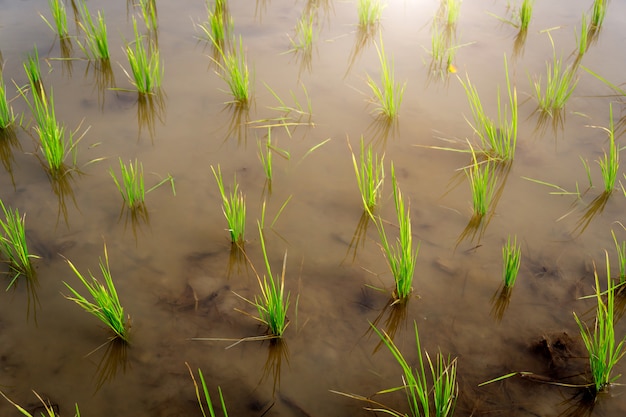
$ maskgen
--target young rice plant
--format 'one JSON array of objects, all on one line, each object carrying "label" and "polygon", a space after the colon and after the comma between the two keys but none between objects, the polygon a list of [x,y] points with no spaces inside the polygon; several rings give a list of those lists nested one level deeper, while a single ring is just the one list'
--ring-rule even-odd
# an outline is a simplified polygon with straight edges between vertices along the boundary
[{"label": "young rice plant", "polygon": [[407,83],[401,84],[395,82],[393,59],[391,60],[391,64],[388,63],[383,44],[381,34],[380,45],[376,45],[378,57],[381,66],[380,73],[380,85],[376,83],[368,73],[367,78],[368,85],[373,93],[378,105],[376,112],[391,121],[397,118],[405,89]]},{"label": "young rice plant", "polygon": [[289,323],[287,316],[290,300],[290,293],[284,290],[286,266],[287,254],[285,251],[281,276],[273,276],[267,254],[264,236],[260,221],[258,225],[261,246],[268,277],[264,275],[262,281],[257,273],[257,277],[261,291],[261,296],[255,296],[254,304],[259,315],[258,320],[267,326],[269,334],[276,337],[282,337]]},{"label": "young rice plant", "polygon": [[534,0],[523,0],[519,12],[520,30],[527,30],[532,16]]},{"label": "young rice plant", "polygon": [[63,0],[48,0],[50,10],[54,24],[54,26],[42,15],[41,17],[52,30],[56,32],[60,39],[66,39],[69,37],[69,33],[67,23],[67,12]]},{"label": "young rice plant", "polygon": [[[447,417],[453,415],[458,393],[458,384],[456,379],[457,367],[457,361],[438,353],[434,364],[427,352],[422,353],[417,324],[414,322],[416,344],[418,355],[418,366],[413,369],[388,334],[371,325],[374,330],[392,354],[402,369],[403,373],[403,386],[389,389],[382,392],[391,392],[400,389],[404,389],[409,405],[411,417],[430,416]],[[389,409],[381,410],[395,417],[405,417],[406,415]],[[426,361],[430,370],[430,382],[427,376],[426,367]],[[427,359],[424,360],[424,353]]]},{"label": "young rice plant", "polygon": [[173,176],[169,175],[154,186],[147,190],[145,190],[143,165],[135,159],[134,163],[130,160],[127,166],[120,157],[119,161],[121,174],[120,181],[112,168],[110,168],[109,172],[115,183],[126,205],[131,211],[136,210],[140,210],[145,207],[145,196],[149,193],[167,182],[171,183],[173,195],[176,195]]},{"label": "young rice plant", "polygon": [[459,78],[464,89],[469,102],[474,122],[471,126],[475,133],[480,138],[482,152],[491,158],[504,161],[508,161],[513,160],[516,148],[518,124],[518,106],[516,88],[511,86],[506,56],[504,62],[508,95],[509,101],[508,106],[503,106],[501,102],[499,88],[497,100],[498,116],[497,123],[486,114],[476,88],[471,82],[468,75],[465,82]]},{"label": "young rice plant", "polygon": [[126,52],[131,70],[132,77],[126,73],[129,78],[140,94],[150,94],[157,93],[161,86],[163,75],[163,65],[160,59],[160,53],[154,42],[148,40],[148,47],[145,46],[143,37],[138,32],[136,19],[133,18],[133,25],[135,38],[134,41],[126,45]]},{"label": "young rice plant", "polygon": [[240,190],[235,176],[230,194],[226,194],[220,167],[218,164],[217,171],[211,166],[214,175],[222,198],[224,217],[225,215],[227,221],[232,243],[243,244],[245,239],[246,210],[245,199],[244,195]]},{"label": "young rice plant", "polygon": [[28,246],[26,241],[25,224],[25,215],[20,215],[18,209],[12,210],[6,207],[0,199],[0,206],[4,214],[4,220],[0,219],[0,226],[3,232],[0,238],[0,252],[8,264],[11,272],[11,280],[7,288],[10,288],[21,275],[28,279],[34,276],[35,272],[32,262],[32,260],[40,257],[29,253]]},{"label": "young rice plant", "polygon": [[381,2],[381,0],[359,0],[357,4],[357,9],[359,24],[360,28],[369,28],[374,27],[379,24],[384,6]]},{"label": "young rice plant", "polygon": [[405,302],[409,297],[413,289],[412,285],[415,267],[419,251],[420,243],[414,250],[412,240],[412,235],[410,213],[410,207],[405,208],[405,204],[401,193],[398,187],[393,163],[391,169],[392,175],[393,193],[399,228],[399,235],[394,245],[390,244],[385,230],[383,221],[380,217],[375,221],[381,240],[381,245],[394,279],[396,286],[393,294],[397,302]]},{"label": "young rice plant", "polygon": [[311,51],[314,40],[315,40],[316,34],[314,27],[314,15],[311,13],[303,13],[297,23],[295,29],[295,37],[289,39],[294,50]]},{"label": "young rice plant", "polygon": [[[0,395],[1,395],[20,412],[23,416],[28,417],[59,417],[55,410],[56,407],[51,403],[49,399],[45,400],[36,392],[32,391],[41,403],[45,412],[41,411],[34,415],[10,399],[0,390]],[[80,417],[80,413],[77,403],[75,406],[75,417]],[[37,407],[37,410],[41,410],[41,407]]]},{"label": "young rice plant", "polygon": [[489,160],[479,163],[472,148],[473,164],[464,169],[469,182],[471,190],[474,215],[480,217],[484,216],[488,211],[494,196],[497,182],[497,178],[495,174],[495,167],[493,162]]},{"label": "young rice plant", "polygon": [[247,105],[251,97],[250,86],[250,76],[245,56],[242,39],[240,35],[238,44],[235,42],[233,46],[225,53],[223,49],[219,49],[223,60],[223,64],[215,61],[221,71],[220,76],[226,81],[235,102],[240,105]]},{"label": "young rice plant", "polygon": [[619,156],[620,150],[619,146],[615,141],[615,132],[613,116],[612,104],[610,104],[610,125],[608,129],[604,129],[607,131],[609,138],[609,153],[605,152],[602,158],[598,160],[601,170],[604,186],[604,190],[606,194],[610,194],[614,190],[617,178],[619,167]]},{"label": "young rice plant", "polygon": [[83,52],[89,59],[100,60],[110,60],[110,55],[108,46],[107,31],[106,23],[104,19],[104,14],[99,10],[97,14],[97,19],[95,23],[88,9],[87,3],[83,0],[79,7],[80,19],[79,25],[85,34],[85,45],[78,43]]},{"label": "young rice plant", "polygon": [[504,287],[508,289],[512,288],[515,284],[520,267],[521,257],[521,246],[517,244],[517,237],[514,238],[512,243],[509,235],[507,242],[502,248],[503,262],[503,275]]},{"label": "young rice plant", "polygon": [[365,148],[363,137],[361,137],[360,146],[360,158],[358,162],[351,148],[352,159],[357,182],[359,188],[365,211],[372,215],[374,209],[378,206],[382,192],[382,188],[384,180],[384,155],[380,157],[373,154],[373,146],[370,145]]},{"label": "young rice plant", "polygon": [[43,158],[47,165],[50,175],[55,178],[63,175],[67,170],[65,163],[68,156],[72,155],[72,166],[76,166],[77,156],[77,145],[81,138],[75,139],[75,132],[70,131],[66,133],[66,128],[57,121],[55,113],[54,98],[52,89],[51,88],[49,98],[42,89],[39,95],[35,94],[31,103],[30,101],[26,100],[34,116],[37,125],[34,128],[39,137]]},{"label": "young rice plant", "polygon": [[572,94],[578,82],[576,75],[575,68],[570,66],[565,69],[562,68],[562,59],[557,58],[555,50],[552,64],[547,62],[545,89],[542,86],[541,76],[532,81],[538,103],[539,110],[553,117],[554,117],[561,111]]},{"label": "young rice plant", "polygon": [[12,125],[15,120],[15,116],[12,108],[9,103],[6,93],[6,86],[3,79],[3,74],[0,69],[0,130],[7,129]]},{"label": "young rice plant", "polygon": [[[593,383],[594,395],[602,392],[618,379],[620,375],[613,375],[616,366],[626,352],[626,337],[616,341],[615,328],[615,288],[612,284],[608,254],[606,254],[607,283],[608,287],[605,293],[601,290],[597,271],[594,272],[596,289],[595,296],[597,303],[595,322],[592,328],[583,323],[574,312],[574,316],[579,328],[582,339],[589,355],[589,361]],[[606,301],[603,299],[606,293]]]},{"label": "young rice plant", "polygon": [[99,281],[89,272],[91,279],[88,279],[79,272],[72,262],[66,259],[67,263],[88,291],[92,299],[89,300],[72,287],[66,282],[64,282],[65,286],[69,289],[73,296],[66,296],[66,298],[75,302],[87,312],[93,315],[112,330],[116,337],[127,343],[131,342],[129,336],[130,328],[130,318],[125,316],[123,307],[121,306],[115,286],[113,282],[109,264],[107,249],[105,244],[104,249],[104,262],[101,257],[99,263],[101,272],[105,282],[105,285]]}]

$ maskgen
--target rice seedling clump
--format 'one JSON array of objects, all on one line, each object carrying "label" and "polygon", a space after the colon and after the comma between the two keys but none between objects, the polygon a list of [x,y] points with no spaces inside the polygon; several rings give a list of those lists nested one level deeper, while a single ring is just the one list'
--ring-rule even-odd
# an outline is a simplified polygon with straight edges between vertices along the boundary
[{"label": "rice seedling clump", "polygon": [[217,171],[212,167],[211,168],[217,183],[222,200],[222,206],[224,215],[227,221],[232,243],[243,244],[245,240],[246,210],[245,197],[240,190],[235,176],[233,183],[232,190],[229,194],[226,193],[220,167],[218,164]]},{"label": "rice seedling clump", "polygon": [[18,209],[10,210],[0,199],[0,205],[4,215],[4,220],[0,219],[0,226],[3,232],[0,238],[0,251],[4,259],[9,264],[11,280],[7,288],[10,288],[21,275],[29,279],[36,273],[31,260],[39,258],[39,257],[30,253],[27,245],[25,229],[25,215],[20,215]]},{"label": "rice seedling clump", "polygon": [[127,343],[130,343],[130,318],[125,315],[124,310],[120,302],[116,288],[112,279],[112,275],[110,269],[107,249],[105,244],[104,249],[104,260],[100,258],[99,266],[104,280],[104,285],[89,271],[90,279],[86,278],[83,274],[79,272],[72,262],[66,259],[66,261],[77,277],[87,290],[90,296],[91,300],[82,295],[65,281],[65,286],[69,289],[72,295],[65,298],[75,302],[84,310],[98,318],[104,324],[112,330],[116,337]]}]

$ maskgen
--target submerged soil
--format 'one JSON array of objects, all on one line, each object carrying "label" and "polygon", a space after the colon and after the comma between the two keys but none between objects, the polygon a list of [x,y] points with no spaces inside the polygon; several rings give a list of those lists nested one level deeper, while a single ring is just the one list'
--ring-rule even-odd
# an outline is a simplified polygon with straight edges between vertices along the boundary
[{"label": "submerged soil", "polygon": [[[463,1],[456,29],[455,72],[431,72],[431,26],[440,1],[400,1],[387,3],[378,35],[365,40],[358,36],[356,1],[230,0],[235,35],[241,35],[252,74],[253,98],[249,110],[241,112],[225,103],[231,99],[196,25],[207,19],[204,1],[158,1],[158,44],[165,72],[162,95],[143,103],[132,91],[123,45],[132,38],[132,17],[140,14],[132,2],[89,1],[89,10],[105,12],[112,62],[110,74],[86,60],[74,36],[65,52],[40,15],[50,19],[46,1],[0,1],[0,45],[4,76],[15,113],[24,113],[24,124],[5,145],[0,180],[2,202],[25,213],[29,245],[37,255],[37,286],[20,281],[0,301],[0,386],[8,397],[31,410],[39,406],[32,389],[57,406],[62,416],[72,415],[76,402],[83,416],[200,416],[188,368],[202,369],[214,399],[220,386],[231,416],[325,416],[366,415],[365,403],[335,394],[331,390],[367,396],[402,383],[401,370],[370,328],[370,322],[388,331],[412,364],[416,359],[414,322],[425,350],[458,358],[459,395],[455,416],[625,415],[626,399],[618,384],[591,406],[581,390],[548,382],[588,383],[588,366],[572,311],[592,324],[594,300],[579,298],[593,292],[595,266],[604,283],[604,250],[617,268],[611,229],[624,241],[624,194],[618,189],[606,201],[597,201],[603,189],[597,162],[608,145],[606,133],[597,126],[609,126],[609,103],[613,101],[616,120],[622,115],[623,101],[582,66],[619,85],[623,80],[626,3],[610,2],[604,24],[577,68],[578,84],[558,123],[538,124],[532,78],[543,77],[553,54],[573,63],[581,19],[592,3],[583,0],[537,1],[524,43],[515,27],[502,21],[511,15],[506,1]],[[436,148],[467,149],[466,139],[476,141],[466,120],[472,116],[460,80],[468,77],[495,118],[497,90],[505,91],[504,55],[521,104],[518,143],[514,163],[498,177],[502,188],[487,222],[472,228],[471,196],[463,168],[470,163],[469,155]],[[405,308],[389,307],[393,282],[372,223],[363,230],[362,209],[347,141],[357,150],[360,136],[384,156],[387,174],[380,214],[395,230],[390,168],[393,161],[401,190],[410,203],[414,240],[421,242],[413,294]],[[15,88],[28,82],[21,63],[38,46],[44,85],[54,92],[57,116],[69,129],[90,127],[78,146],[80,171],[63,184],[51,182],[37,157],[30,112]],[[108,331],[68,299],[63,281],[79,286],[64,258],[70,259],[80,271],[96,271],[105,241],[121,302],[132,319],[130,347],[107,344]],[[257,313],[242,298],[253,299],[260,289],[252,266],[263,271],[256,222],[266,202],[266,225],[280,214],[265,236],[273,272],[279,272],[286,251],[286,286],[290,294],[289,326],[281,343],[236,340],[264,334],[265,329],[249,316]],[[176,196],[167,185],[147,194],[147,216],[134,218],[125,211],[108,169],[118,170],[118,159],[142,161],[148,188],[170,174],[175,178]],[[380,67],[375,44],[381,41],[393,63],[397,82],[407,83],[397,125],[377,123],[366,77],[378,80]],[[245,256],[232,250],[211,166],[219,165],[228,184],[235,174],[248,204]],[[258,141],[265,143],[268,127],[284,115],[274,94],[291,107],[311,101],[312,117],[293,118],[294,125],[271,128],[274,151],[274,175],[270,191],[258,155]],[[501,249],[510,234],[522,241],[522,269],[512,292],[501,294]],[[313,9],[317,34],[310,56],[290,49],[297,20],[304,11]],[[409,412],[402,392],[373,397],[391,408]],[[485,386],[479,383],[516,371],[530,373]],[[20,415],[8,402],[0,402],[1,415]],[[625,336],[626,323],[618,321],[615,334]],[[570,193],[563,193],[528,178],[559,186]],[[70,17],[71,36],[81,35]],[[581,159],[588,161],[593,188]],[[65,2],[71,17],[75,2]]]}]

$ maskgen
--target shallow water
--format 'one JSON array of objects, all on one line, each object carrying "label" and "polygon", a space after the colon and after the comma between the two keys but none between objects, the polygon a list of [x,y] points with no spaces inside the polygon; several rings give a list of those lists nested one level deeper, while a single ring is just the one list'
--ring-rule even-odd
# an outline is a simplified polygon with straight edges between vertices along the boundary
[{"label": "shallow water", "polygon": [[[506,86],[502,59],[506,54],[521,103],[517,154],[488,226],[474,237],[460,238],[471,217],[471,196],[462,168],[470,162],[467,155],[432,148],[464,145],[473,132],[463,117],[472,117],[461,84],[455,75],[429,76],[430,26],[439,1],[390,1],[383,13],[382,32],[386,53],[394,57],[396,79],[407,83],[397,127],[385,136],[376,124],[366,82],[367,74],[378,77],[379,64],[373,42],[358,50],[354,1],[230,1],[229,7],[254,73],[254,104],[240,119],[226,103],[230,98],[211,61],[211,49],[193,26],[207,16],[203,1],[158,2],[158,42],[165,68],[162,107],[142,118],[135,93],[98,87],[97,74],[73,40],[72,60],[60,60],[59,42],[38,14],[49,16],[46,1],[0,2],[0,48],[4,62],[4,78],[12,98],[26,79],[21,63],[37,44],[46,88],[53,88],[58,118],[70,128],[91,126],[78,147],[83,174],[74,176],[69,193],[57,194],[36,157],[32,128],[18,129],[9,170],[0,170],[2,201],[26,214],[29,243],[42,260],[37,261],[39,305],[28,307],[29,293],[24,282],[5,294],[0,305],[1,387],[10,398],[27,407],[37,403],[31,389],[55,402],[65,417],[78,402],[82,415],[159,416],[200,415],[185,362],[202,370],[213,393],[220,385],[231,415],[321,416],[366,415],[360,402],[333,394],[329,390],[366,395],[401,384],[400,369],[369,329],[369,321],[387,328],[396,320],[395,342],[411,361],[416,357],[412,322],[417,322],[424,349],[458,357],[459,398],[455,415],[541,416],[574,415],[577,391],[517,378],[479,388],[477,384],[512,371],[530,371],[551,377],[579,375],[567,382],[582,383],[587,369],[572,311],[591,319],[593,303],[578,298],[593,291],[593,261],[604,278],[604,249],[615,263],[612,228],[622,241],[626,233],[616,222],[623,221],[624,195],[616,191],[583,231],[577,224],[602,188],[597,162],[607,144],[604,132],[587,126],[608,126],[609,102],[614,101],[615,116],[621,116],[622,105],[606,86],[580,68],[577,88],[565,109],[564,127],[539,129],[530,77],[545,73],[545,63],[553,57],[548,28],[558,54],[571,62],[581,15],[590,7],[587,1],[537,1],[524,49],[512,57],[516,29],[493,16],[506,16],[506,1],[464,1],[456,31],[460,46],[455,61],[459,77],[469,76],[489,109],[494,111],[497,88]],[[421,244],[414,284],[415,293],[402,317],[386,308],[393,283],[372,224],[363,243],[355,252],[351,245],[362,211],[347,141],[356,149],[361,134],[386,156],[387,180],[381,215],[392,223],[394,216],[389,167],[393,160],[401,190],[410,201],[414,236]],[[292,197],[267,237],[268,252],[276,272],[287,250],[286,284],[291,293],[290,325],[279,349],[262,342],[244,342],[225,350],[231,341],[191,341],[191,337],[236,339],[263,334],[264,328],[234,308],[255,312],[234,293],[250,299],[259,291],[256,279],[247,262],[232,262],[221,202],[210,167],[219,164],[228,183],[235,172],[248,204],[247,255],[258,270],[262,264],[256,223],[266,198],[268,219],[273,219],[287,198]],[[95,270],[105,241],[122,304],[132,318],[132,344],[103,381],[100,365],[109,333],[61,294],[67,294],[63,281],[78,285],[63,257],[70,259],[82,271]],[[149,187],[170,173],[175,177],[176,197],[166,185],[148,194],[149,222],[134,223],[120,210],[122,201],[108,172],[120,158],[141,160]],[[582,64],[616,84],[623,82],[625,3],[611,2],[599,37],[582,60]],[[268,133],[259,120],[278,117],[277,102],[265,84],[291,105],[290,90],[302,101],[312,100],[312,125],[272,129],[272,142],[290,153],[289,161],[276,154],[271,195],[267,190],[256,143]],[[115,88],[129,89],[123,45],[132,35],[132,3],[89,1],[90,11],[105,10]],[[501,248],[509,234],[516,234],[523,247],[522,271],[499,320],[493,300],[501,281]],[[290,51],[289,37],[302,11],[316,2],[319,33],[309,64]],[[595,405],[595,415],[624,415],[623,387],[616,386]],[[572,355],[555,369],[537,346],[556,343],[565,331]],[[552,195],[553,189],[524,179],[533,178],[572,190],[587,190],[588,178],[579,156],[589,161],[594,186],[581,197]],[[390,407],[408,412],[405,399],[398,393],[375,397]],[[24,100],[15,98],[12,108],[30,118]],[[1,415],[18,415],[7,402],[0,402]],[[625,324],[620,321],[615,332],[624,336]],[[329,142],[309,154],[310,148],[330,138]]]}]

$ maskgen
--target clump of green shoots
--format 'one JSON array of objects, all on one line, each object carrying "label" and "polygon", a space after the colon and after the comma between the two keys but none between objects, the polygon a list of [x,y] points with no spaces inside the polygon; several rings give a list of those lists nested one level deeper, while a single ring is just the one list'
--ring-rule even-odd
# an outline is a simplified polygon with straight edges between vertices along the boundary
[{"label": "clump of green shoots", "polygon": [[244,52],[242,37],[240,35],[238,44],[235,42],[233,46],[226,53],[221,49],[219,49],[224,63],[215,62],[221,71],[220,75],[226,82],[234,99],[234,103],[241,105],[247,105],[251,97],[250,86],[250,76]]},{"label": "clump of green shoots", "polygon": [[507,61],[505,56],[504,62],[506,78],[508,98],[509,98],[508,106],[502,105],[500,97],[500,90],[498,89],[497,105],[498,111],[497,123],[486,114],[476,88],[471,82],[468,75],[465,83],[459,78],[464,89],[471,109],[474,122],[471,126],[475,133],[480,139],[482,152],[490,158],[505,161],[513,160],[515,153],[517,139],[518,121],[518,106],[516,88],[511,86],[508,69]]},{"label": "clump of green shoots", "polygon": [[271,183],[273,176],[272,149],[271,135],[271,127],[268,127],[267,141],[264,146],[260,141],[258,142],[259,152],[259,158],[262,164],[265,175],[267,180]]},{"label": "clump of green shoots", "polygon": [[65,259],[71,269],[86,288],[92,300],[89,300],[64,281],[65,286],[70,290],[73,296],[66,296],[66,298],[75,302],[87,312],[93,315],[114,332],[115,337],[129,344],[130,318],[125,316],[123,308],[120,303],[117,291],[113,282],[110,269],[107,249],[105,244],[104,249],[104,261],[101,257],[99,265],[105,284],[103,284],[95,278],[89,270],[90,280],[80,273],[71,261]]},{"label": "clump of green shoots", "polygon": [[[615,288],[612,284],[608,254],[606,254],[607,286],[605,293],[601,290],[597,271],[594,271],[595,279],[595,296],[597,303],[595,322],[592,328],[583,323],[574,312],[574,316],[579,328],[582,339],[589,355],[589,361],[593,382],[593,394],[599,394],[605,390],[621,376],[613,374],[614,369],[626,352],[626,337],[618,341],[615,334]],[[603,299],[606,293],[606,301]]]},{"label": "clump of green shoots", "polygon": [[0,68],[0,131],[9,128],[13,124],[15,120],[15,116],[12,108],[9,103],[6,93],[6,86],[3,79],[3,74]]},{"label": "clump of green shoots", "polygon": [[583,14],[581,20],[581,25],[580,34],[578,37],[578,56],[581,57],[585,54],[589,46],[590,38],[589,40],[590,31],[587,14]]},{"label": "clump of green shoots", "polygon": [[143,19],[145,23],[148,30],[156,30],[158,26],[156,0],[139,0],[139,4]]},{"label": "clump of green shoots", "polygon": [[110,170],[110,174],[123,198],[128,208],[132,210],[142,207],[145,203],[145,190],[143,172],[143,165],[136,160],[135,163],[129,162],[128,166],[126,166],[120,157],[121,181],[118,181],[117,176],[111,167]]},{"label": "clump of green shoots", "polygon": [[110,55],[108,46],[107,29],[103,13],[98,10],[96,23],[93,19],[84,0],[80,5],[79,10],[81,21],[79,25],[85,34],[85,45],[82,45],[79,41],[79,46],[89,59],[100,60],[110,60]]},{"label": "clump of green shoots", "polygon": [[72,166],[76,166],[77,154],[77,145],[81,138],[75,139],[75,132],[70,131],[67,135],[65,126],[58,123],[56,118],[53,92],[51,88],[49,98],[42,89],[39,94],[35,94],[31,103],[30,101],[26,100],[29,107],[34,116],[37,126],[34,128],[39,137],[43,158],[48,167],[49,174],[55,178],[59,177],[66,173],[67,169],[65,162],[68,156],[72,155]]},{"label": "clump of green shoots", "polygon": [[[198,373],[202,389],[201,393],[200,388],[188,363],[186,363],[187,367],[189,370],[195,389],[196,397],[203,416],[204,417],[211,416],[209,417],[214,417],[216,416],[211,398],[202,371],[198,368]],[[225,403],[222,392],[220,387],[218,387],[218,392],[221,406],[224,417],[228,417],[228,415]]]},{"label": "clump of green shoots", "polygon": [[448,28],[453,28],[456,24],[458,20],[460,13],[461,0],[444,0],[445,6],[445,21]]},{"label": "clump of green shoots", "polygon": [[539,110],[553,117],[557,116],[564,107],[569,98],[572,94],[578,82],[576,75],[575,67],[569,66],[563,70],[562,65],[562,59],[557,58],[555,50],[552,63],[547,62],[545,90],[542,87],[542,81],[541,76],[532,81],[538,103]]},{"label": "clump of green shoots", "polygon": [[10,288],[21,275],[28,279],[34,276],[35,272],[32,260],[40,257],[29,253],[28,246],[26,241],[25,224],[25,215],[21,215],[16,207],[14,211],[5,207],[4,203],[0,200],[0,206],[4,214],[4,220],[0,219],[0,226],[3,232],[0,238],[0,252],[8,264],[11,272],[11,280],[7,288]]},{"label": "clump of green shoots", "polygon": [[143,37],[139,34],[136,21],[133,16],[133,23],[135,38],[133,42],[126,45],[126,50],[127,56],[131,70],[132,77],[126,73],[129,78],[140,94],[151,94],[156,93],[160,90],[163,74],[163,65],[160,59],[160,53],[154,42],[150,41],[148,47],[145,46]]},{"label": "clump of green shoots", "polygon": [[360,158],[358,162],[350,146],[354,169],[363,204],[365,211],[371,215],[379,203],[382,192],[382,188],[384,180],[384,155],[380,157],[373,154],[373,146],[370,144],[365,148],[363,137],[361,137],[360,146]]},{"label": "clump of green shoots", "polygon": [[397,118],[400,106],[402,101],[406,83],[402,84],[395,82],[393,59],[390,64],[387,60],[381,34],[380,45],[376,45],[376,49],[381,67],[380,74],[380,85],[376,83],[368,73],[367,77],[369,86],[378,104],[376,112],[391,121]]},{"label": "clump of green shoots", "polygon": [[619,153],[620,151],[619,146],[615,141],[615,131],[614,126],[612,104],[610,104],[610,125],[608,129],[604,129],[607,131],[609,138],[609,153],[605,152],[602,158],[598,160],[600,166],[606,194],[610,194],[614,190],[619,168]]},{"label": "clump of green shoots", "polygon": [[534,0],[523,0],[521,6],[519,10],[519,22],[520,30],[527,30],[532,16]]},{"label": "clump of green shoots", "polygon": [[28,54],[26,60],[23,64],[30,85],[35,94],[41,94],[43,91],[43,86],[40,66],[39,59],[38,50],[36,46],[34,48],[33,54]]},{"label": "clump of green shoots", "polygon": [[384,6],[380,0],[359,0],[357,4],[357,9],[359,24],[359,28],[366,29],[375,27],[379,24]]},{"label": "clump of green shoots", "polygon": [[234,25],[232,17],[228,14],[224,2],[218,1],[215,4],[212,10],[209,4],[207,0],[207,10],[208,20],[198,25],[208,40],[210,40],[216,48],[223,49],[225,42],[232,37],[233,27]]},{"label": "clump of green shoots", "polygon": [[393,164],[391,168],[394,200],[399,229],[399,235],[394,245],[390,244],[384,226],[383,220],[379,218],[375,221],[381,241],[381,245],[396,284],[393,295],[397,302],[403,302],[407,301],[413,289],[412,285],[416,263],[420,245],[419,242],[415,249],[413,248],[410,212],[410,207],[405,207],[403,197],[396,180],[395,171]]},{"label": "clump of green shoots", "polygon": [[493,162],[489,160],[479,163],[476,156],[472,148],[473,163],[468,167],[464,169],[469,182],[471,190],[474,215],[478,217],[484,216],[488,211],[494,196],[497,182],[497,178],[495,174],[495,167]]},{"label": "clump of green shoots", "polygon": [[293,50],[311,51],[312,46],[317,34],[316,33],[314,27],[314,14],[305,12],[301,16],[298,21],[295,28],[295,34],[294,38],[290,38],[290,40]]},{"label": "clump of green shoots", "polygon": [[[410,408],[410,417],[430,416],[447,417],[453,414],[458,393],[458,384],[456,379],[457,369],[457,361],[438,352],[434,364],[427,352],[422,353],[417,324],[414,322],[416,344],[418,355],[418,366],[413,369],[388,334],[372,325],[372,327],[392,354],[402,369],[403,373],[403,384],[400,388],[404,388]],[[395,417],[405,417],[406,415],[390,409],[384,409],[383,411]],[[430,370],[430,382],[427,376],[426,367],[426,361]],[[398,390],[393,388],[383,392],[388,392]],[[430,397],[432,393],[432,401]]]},{"label": "clump of green shoots", "polygon": [[119,181],[112,167],[109,171],[127,207],[132,211],[145,209],[145,195],[166,183],[170,182],[173,194],[176,195],[173,176],[169,175],[151,188],[146,191],[144,183],[143,166],[136,158],[134,162],[130,161],[127,166],[120,157],[119,161],[121,174],[121,178]]},{"label": "clump of green shoots", "polygon": [[515,284],[520,267],[521,259],[521,246],[517,245],[517,237],[514,238],[512,243],[509,235],[507,242],[502,248],[503,262],[503,277],[504,287],[508,289],[512,288]]},{"label": "clump of green shoots", "polygon": [[270,336],[281,337],[289,324],[287,313],[289,306],[290,293],[284,290],[287,253],[285,253],[281,275],[275,277],[272,273],[267,253],[264,236],[261,224],[259,221],[258,226],[262,251],[268,277],[264,275],[262,281],[257,273],[257,277],[261,291],[261,296],[255,296],[255,300],[253,304],[256,306],[259,317],[257,319],[266,325]]},{"label": "clump of green shoots", "polygon": [[49,6],[54,24],[54,26],[42,15],[41,17],[52,30],[56,32],[60,39],[66,39],[69,37],[69,33],[67,23],[67,12],[64,4],[62,0],[48,0]]},{"label": "clump of green shoots", "polygon": [[232,190],[229,194],[226,193],[220,167],[218,164],[217,171],[211,166],[214,175],[222,198],[224,217],[225,215],[227,221],[232,243],[243,244],[245,237],[246,212],[245,199],[243,194],[240,190],[235,176],[233,183]]},{"label": "clump of green shoots", "polygon": [[592,10],[591,21],[591,25],[594,30],[597,30],[601,28],[603,21],[605,17],[608,0],[594,0]]}]

